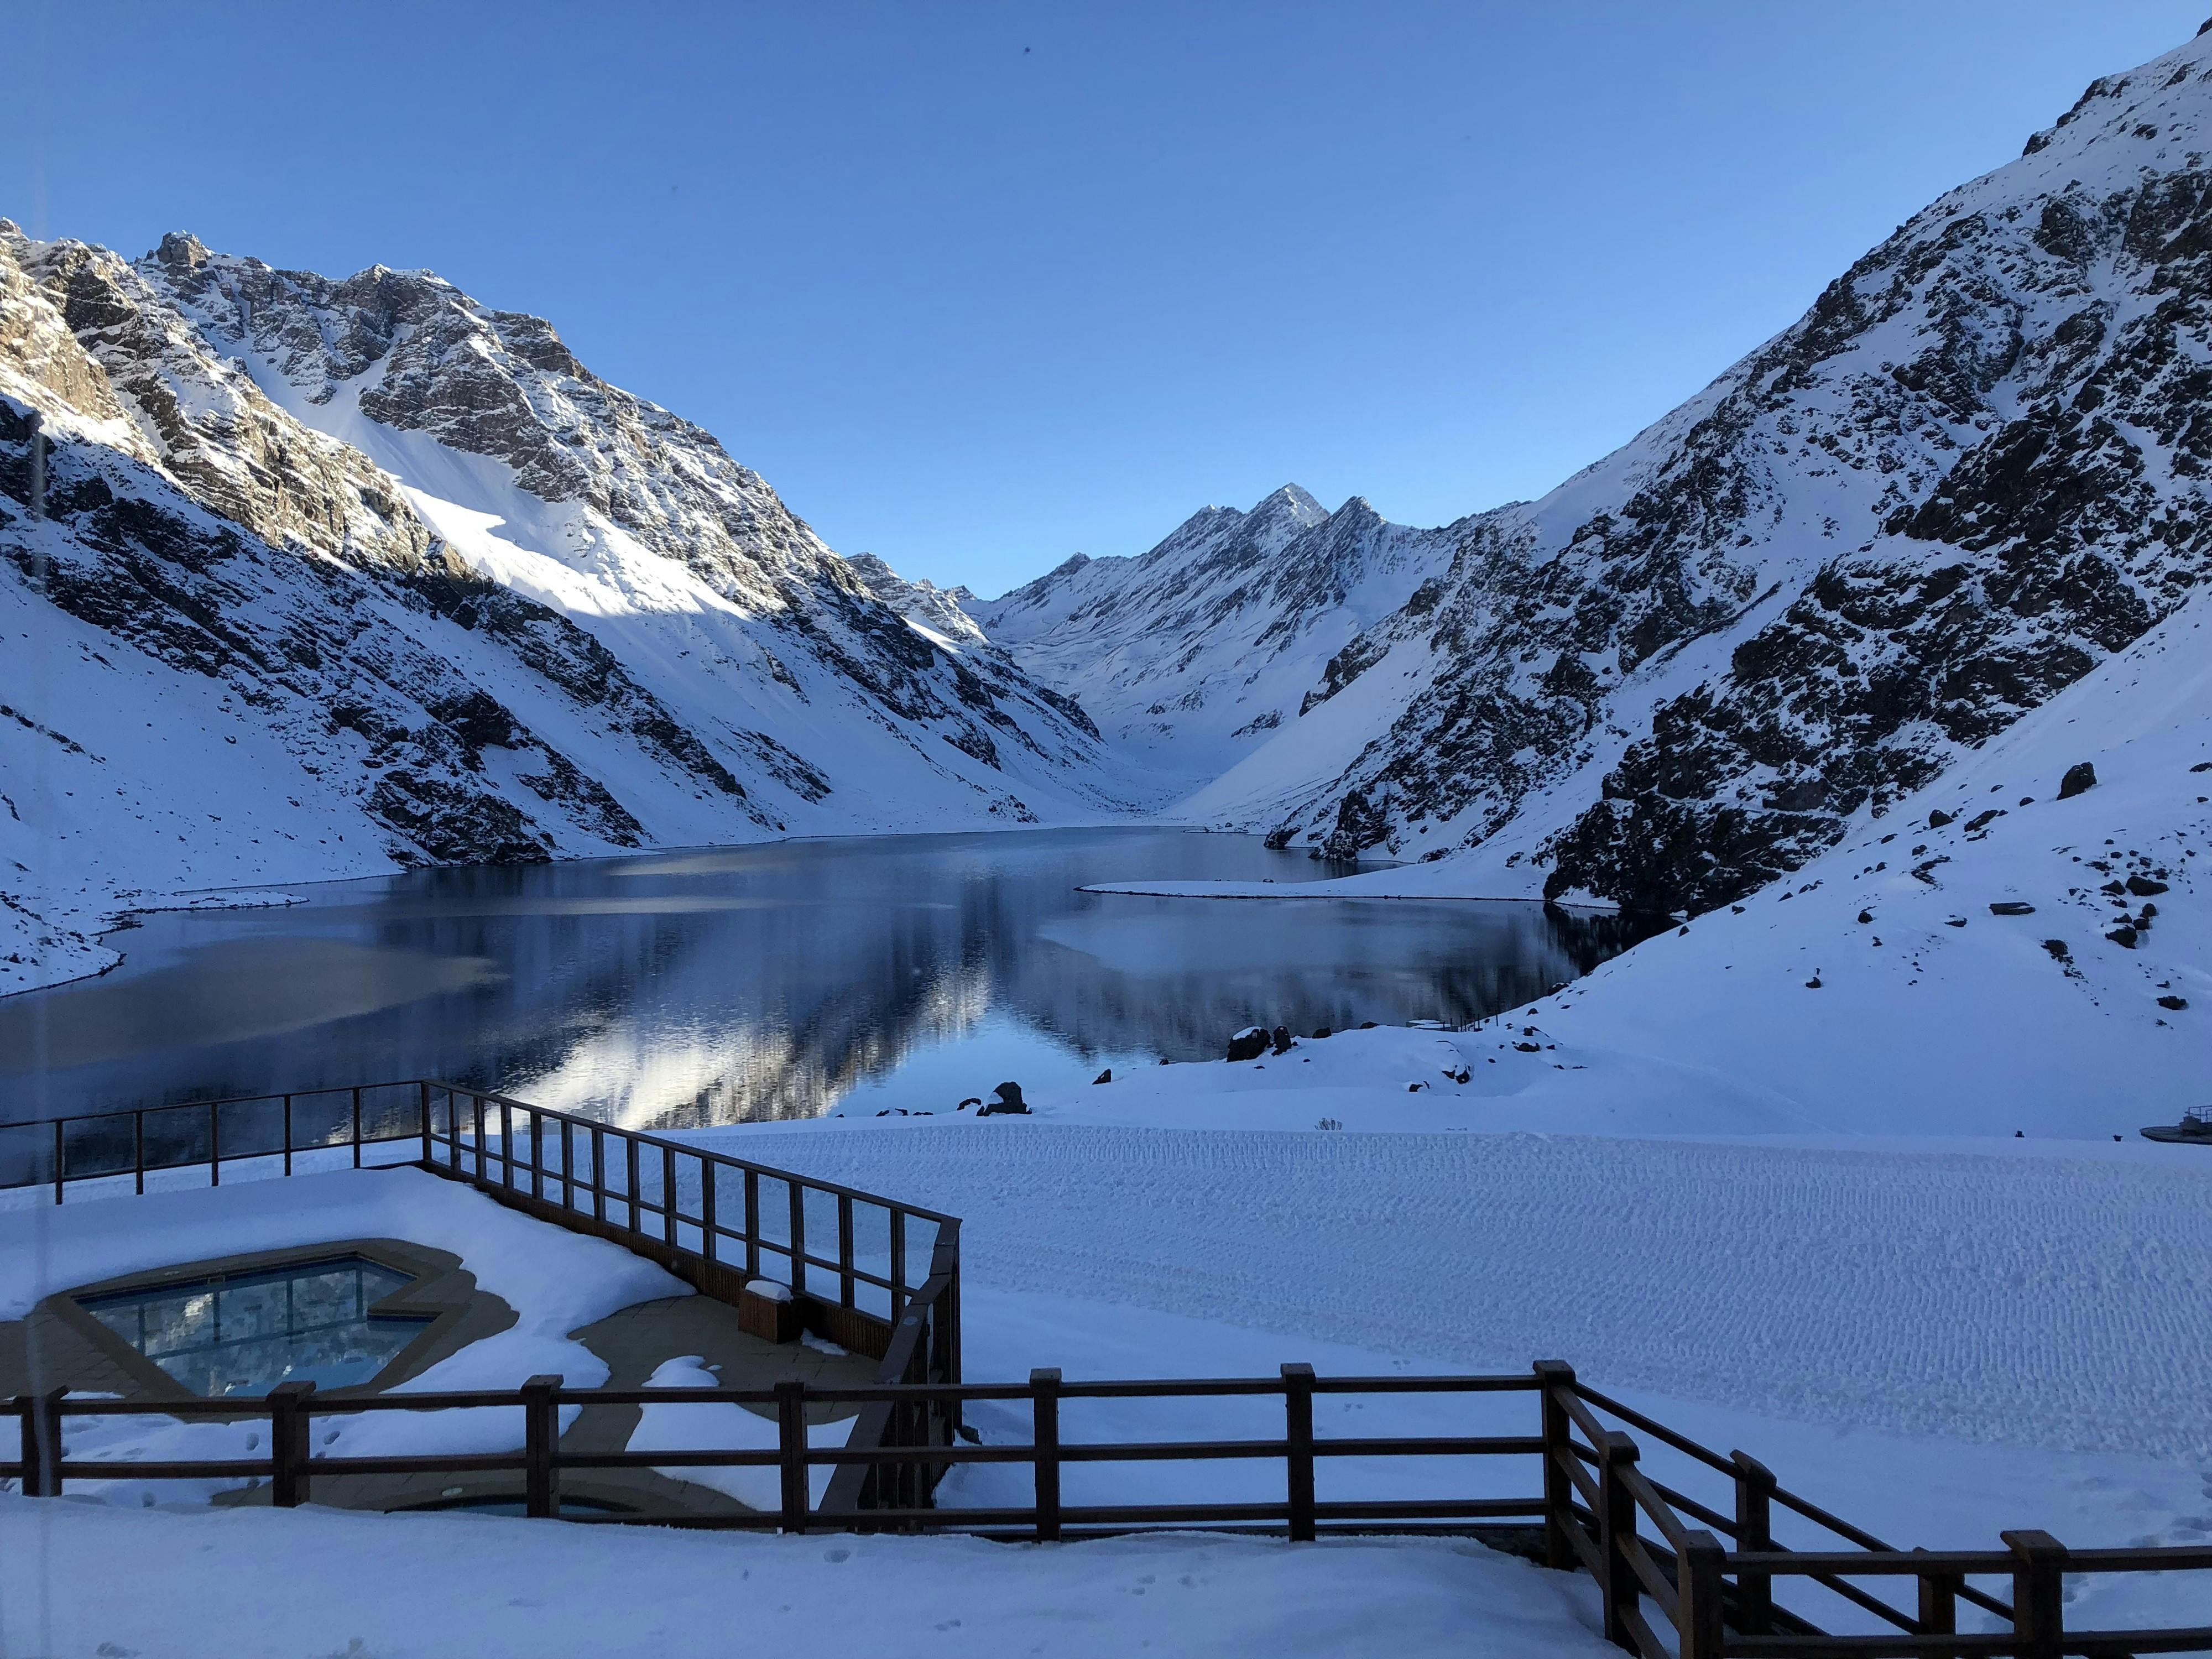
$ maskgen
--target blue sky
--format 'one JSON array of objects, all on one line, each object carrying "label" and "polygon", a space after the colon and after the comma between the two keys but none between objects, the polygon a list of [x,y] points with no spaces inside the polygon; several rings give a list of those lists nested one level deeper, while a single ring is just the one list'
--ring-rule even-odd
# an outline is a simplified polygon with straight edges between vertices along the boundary
[{"label": "blue sky", "polygon": [[2190,36],[2209,0],[1853,0],[1853,3],[1421,3],[807,5],[115,4],[14,0],[1,29],[15,64],[0,121],[0,214],[136,255],[178,227],[222,249],[340,275],[374,263],[434,268],[489,304],[547,315],[594,370],[708,427],[839,548],[991,595],[1076,552],[1139,552],[1206,502],[1243,505],[1293,479],[1332,505],[1357,492],[1393,520],[1429,524],[1545,489],[1632,434],[1798,313],[1850,261],[1936,193],[2012,157],[2097,75],[2126,68]]}]

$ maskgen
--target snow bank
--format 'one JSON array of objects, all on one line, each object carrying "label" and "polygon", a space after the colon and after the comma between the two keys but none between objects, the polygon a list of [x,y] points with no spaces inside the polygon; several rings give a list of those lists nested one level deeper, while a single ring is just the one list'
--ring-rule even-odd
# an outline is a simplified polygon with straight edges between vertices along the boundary
[{"label": "snow bank", "polygon": [[1031,1547],[952,1538],[763,1537],[536,1523],[462,1515],[359,1516],[329,1510],[139,1513],[0,1496],[0,1650],[232,1659],[241,1652],[358,1659],[465,1652],[476,1659],[539,1659],[556,1653],[634,1659],[731,1651],[737,1630],[745,1649],[843,1656],[1050,1654],[1070,1659],[1121,1659],[1136,1652],[1219,1659],[1597,1658],[1605,1653],[1588,1580],[1545,1571],[1468,1543],[1364,1540],[1300,1545],[1182,1535]]}]

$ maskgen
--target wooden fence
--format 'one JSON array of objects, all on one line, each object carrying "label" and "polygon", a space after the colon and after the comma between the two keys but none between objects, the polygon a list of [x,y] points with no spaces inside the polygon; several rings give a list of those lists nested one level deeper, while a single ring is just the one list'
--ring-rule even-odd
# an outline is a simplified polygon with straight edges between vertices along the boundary
[{"label": "wooden fence", "polygon": [[[1714,1451],[1583,1383],[1559,1361],[1505,1376],[1322,1377],[1296,1364],[1273,1377],[1072,1382],[1041,1369],[1025,1383],[965,1383],[958,1375],[958,1224],[953,1218],[449,1084],[416,1082],[411,1114],[341,1091],[340,1133],[293,1145],[297,1097],[280,1097],[281,1144],[247,1150],[223,1135],[225,1103],[170,1109],[206,1113],[202,1156],[167,1158],[143,1121],[94,1144],[78,1128],[27,1126],[53,1158],[25,1177],[0,1155],[0,1187],[100,1182],[143,1192],[147,1170],[257,1158],[302,1168],[310,1152],[358,1168],[368,1149],[405,1146],[410,1161],[566,1226],[617,1240],[715,1292],[781,1261],[796,1293],[835,1331],[880,1336],[881,1381],[872,1386],[571,1390],[550,1376],[506,1390],[325,1397],[307,1383],[283,1384],[266,1398],[267,1456],[185,1462],[66,1457],[64,1421],[131,1415],[232,1421],[253,1413],[236,1400],[137,1401],[72,1399],[59,1390],[7,1403],[19,1426],[15,1458],[0,1467],[27,1495],[58,1495],[70,1480],[267,1481],[272,1503],[299,1504],[323,1476],[505,1472],[519,1477],[527,1515],[562,1517],[562,1476],[599,1470],[775,1468],[781,1503],[772,1510],[710,1516],[566,1512],[571,1521],[773,1529],[951,1532],[1046,1541],[1162,1528],[1267,1531],[1299,1541],[1334,1533],[1481,1531],[1520,1523],[1550,1566],[1588,1571],[1600,1589],[1606,1637],[1643,1659],[1863,1659],[1990,1655],[2035,1659],[2212,1650],[2212,1626],[2120,1631],[2067,1628],[2068,1586],[2109,1574],[2212,1571],[2212,1546],[2069,1550],[2044,1532],[2005,1532],[2002,1551],[1899,1550],[1789,1490],[1749,1455]],[[558,1426],[565,1406],[749,1405],[774,1412],[775,1448],[563,1452]],[[520,1450],[372,1457],[316,1455],[311,1425],[320,1417],[489,1407],[520,1412]],[[1240,1439],[1103,1442],[1062,1437],[1062,1406],[1081,1400],[1215,1400],[1237,1396],[1280,1401],[1280,1432]],[[1279,1462],[1280,1497],[1244,1502],[1067,1504],[1061,1490],[1068,1464]],[[1527,1435],[1318,1436],[1317,1396],[1527,1395]],[[1316,1470],[1327,1459],[1522,1459],[1527,1495],[1431,1499],[1317,1498]],[[1026,1465],[1029,1501],[993,1507],[939,1508],[936,1488],[953,1465]],[[962,1428],[963,1407],[981,1402],[1027,1406],[1026,1442],[979,1444]],[[1713,1486],[1711,1504],[1646,1472],[1638,1433]],[[808,1444],[810,1406],[858,1406],[855,1428],[842,1448]],[[1844,1605],[1864,1632],[1830,1632],[1803,1609],[1819,1596]],[[906,1247],[926,1226],[931,1235],[926,1277],[907,1271]],[[1775,1537],[1777,1521],[1835,1547],[1787,1547]],[[810,1470],[835,1469],[820,1506],[810,1503]],[[834,1256],[809,1245],[810,1224],[838,1239]],[[885,1212],[885,1252],[863,1218]],[[1961,1608],[1991,1628],[1961,1632]]]},{"label": "wooden fence", "polygon": [[[1273,1377],[1066,1382],[1056,1370],[1036,1370],[1026,1383],[914,1383],[820,1387],[790,1380],[770,1389],[565,1389],[559,1376],[537,1376],[517,1389],[323,1398],[307,1383],[283,1384],[266,1399],[266,1456],[166,1462],[67,1457],[62,1451],[64,1419],[137,1415],[239,1421],[240,1402],[76,1401],[58,1391],[8,1403],[20,1426],[17,1457],[0,1467],[28,1495],[58,1496],[70,1480],[266,1480],[274,1504],[302,1504],[322,1476],[509,1472],[519,1477],[528,1516],[562,1516],[563,1476],[597,1470],[775,1468],[781,1502],[774,1510],[717,1515],[568,1513],[568,1520],[772,1530],[945,1532],[1050,1541],[1164,1528],[1270,1532],[1298,1541],[1338,1533],[1467,1532],[1523,1522],[1551,1566],[1586,1571],[1600,1586],[1606,1636],[1643,1659],[1873,1659],[1873,1656],[2121,1656],[2212,1650],[2212,1626],[2122,1631],[2068,1629],[2066,1581],[2109,1573],[2212,1571],[2212,1547],[2069,1550],[2042,1532],[2007,1532],[1998,1552],[1897,1550],[1786,1489],[1744,1453],[1720,1455],[1578,1382],[1570,1366],[1545,1361],[1523,1376],[1324,1377],[1293,1364]],[[560,1448],[559,1413],[569,1405],[665,1406],[744,1405],[774,1412],[776,1447],[569,1452]],[[1062,1437],[1061,1407],[1076,1400],[1201,1400],[1240,1396],[1280,1401],[1281,1431],[1243,1439],[1100,1442]],[[1258,1459],[1283,1466],[1279,1498],[1249,1502],[1068,1504],[1060,1488],[1067,1465]],[[350,1457],[315,1454],[313,1423],[335,1415],[489,1408],[520,1411],[521,1450]],[[1314,1430],[1317,1396],[1510,1394],[1531,1396],[1529,1435],[1320,1436]],[[1316,1498],[1316,1469],[1324,1460],[1409,1457],[1523,1459],[1533,1490],[1524,1496],[1432,1500]],[[992,1507],[941,1509],[930,1502],[937,1475],[951,1464],[1027,1466],[1029,1501]],[[1734,1512],[1723,1512],[1646,1474],[1638,1441],[1607,1419],[1628,1424],[1729,1482]],[[1887,1628],[1866,1634],[1827,1632],[1778,1597],[1796,1581],[1817,1584]],[[1026,1405],[1030,1437],[1014,1443],[963,1443],[951,1431],[959,1407],[982,1401]],[[808,1407],[855,1404],[903,1431],[858,1432],[841,1449],[809,1446]],[[1771,1534],[1778,1513],[1825,1528],[1847,1548],[1785,1548]],[[1901,1606],[1858,1580],[1911,1581],[1914,1599]],[[821,1506],[810,1503],[810,1469],[837,1468]],[[1995,1630],[1960,1632],[1961,1605],[1988,1613]],[[1977,1586],[1975,1578],[2000,1580],[2008,1595]]]}]

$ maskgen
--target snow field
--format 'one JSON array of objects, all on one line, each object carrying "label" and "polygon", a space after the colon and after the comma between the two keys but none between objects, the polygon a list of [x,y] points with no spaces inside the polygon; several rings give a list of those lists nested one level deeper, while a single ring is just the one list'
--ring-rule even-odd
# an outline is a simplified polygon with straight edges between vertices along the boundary
[{"label": "snow field", "polygon": [[1565,1358],[1601,1383],[1712,1401],[1792,1420],[2060,1449],[2212,1455],[2198,1382],[2212,1367],[2212,1254],[2205,1248],[2212,1166],[1546,1136],[1170,1131],[995,1120],[817,1132],[728,1130],[696,1137],[747,1157],[963,1215],[963,1275],[972,1284],[1151,1310],[1481,1369],[1520,1370],[1535,1358]]}]

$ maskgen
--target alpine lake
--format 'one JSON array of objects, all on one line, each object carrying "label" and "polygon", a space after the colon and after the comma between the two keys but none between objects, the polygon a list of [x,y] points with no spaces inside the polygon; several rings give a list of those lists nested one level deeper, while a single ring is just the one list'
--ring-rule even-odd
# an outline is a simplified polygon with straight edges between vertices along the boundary
[{"label": "alpine lake", "polygon": [[1427,1020],[1458,1026],[1537,997],[1636,942],[1650,927],[1532,902],[1324,898],[1197,899],[1086,893],[1089,884],[1197,879],[1301,884],[1354,871],[1241,836],[1182,830],[1111,828],[805,840],[542,865],[451,867],[289,889],[291,905],[143,913],[108,938],[125,960],[106,975],[0,1000],[0,1122],[410,1078],[439,1078],[642,1129],[902,1109],[945,1112],[1009,1079],[1030,1091],[1091,1080],[1100,1070],[1221,1057],[1230,1033],[1252,1024],[1312,1030]]}]

